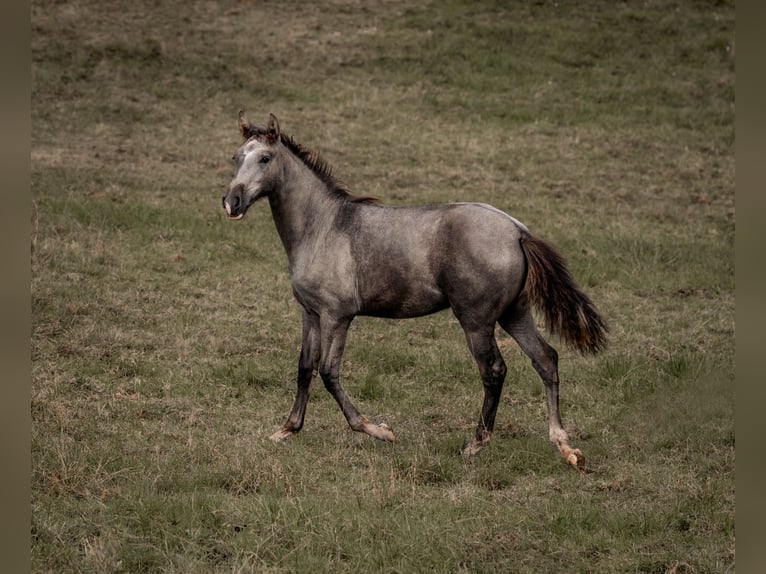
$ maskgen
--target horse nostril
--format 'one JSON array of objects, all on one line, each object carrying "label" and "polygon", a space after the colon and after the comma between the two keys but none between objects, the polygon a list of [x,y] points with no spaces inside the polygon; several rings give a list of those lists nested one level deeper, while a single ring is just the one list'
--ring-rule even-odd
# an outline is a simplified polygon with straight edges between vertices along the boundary
[{"label": "horse nostril", "polygon": [[234,210],[238,208],[242,203],[241,193],[239,189],[234,189],[222,198],[222,205],[224,209],[229,209]]}]

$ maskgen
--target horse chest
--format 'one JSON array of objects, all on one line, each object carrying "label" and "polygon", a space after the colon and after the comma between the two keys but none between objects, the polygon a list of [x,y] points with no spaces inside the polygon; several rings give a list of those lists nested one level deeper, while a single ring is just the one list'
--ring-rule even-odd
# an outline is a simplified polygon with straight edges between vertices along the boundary
[{"label": "horse chest", "polygon": [[355,305],[358,296],[356,283],[354,262],[347,246],[340,245],[331,250],[322,250],[311,253],[305,253],[295,258],[290,267],[291,281],[294,296],[305,308],[318,312],[335,308],[348,308]]}]

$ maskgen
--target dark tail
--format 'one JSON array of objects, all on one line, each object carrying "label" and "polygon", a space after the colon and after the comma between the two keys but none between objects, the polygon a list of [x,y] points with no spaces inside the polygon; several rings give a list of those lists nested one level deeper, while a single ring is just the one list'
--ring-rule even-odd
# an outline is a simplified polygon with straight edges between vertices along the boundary
[{"label": "dark tail", "polygon": [[543,313],[547,328],[551,332],[559,336],[569,345],[583,354],[599,352],[605,345],[607,327],[591,300],[575,283],[566,266],[564,259],[552,245],[527,233],[522,233],[520,243],[527,261],[528,270],[524,289],[529,301]]}]

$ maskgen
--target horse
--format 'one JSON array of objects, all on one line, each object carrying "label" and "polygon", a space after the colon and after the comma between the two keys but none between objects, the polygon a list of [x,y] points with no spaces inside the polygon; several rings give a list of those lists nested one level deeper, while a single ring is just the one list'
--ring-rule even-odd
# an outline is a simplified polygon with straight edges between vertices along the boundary
[{"label": "horse", "polygon": [[276,228],[287,255],[292,291],[302,312],[302,337],[297,376],[297,393],[285,424],[269,438],[279,443],[303,428],[311,381],[316,372],[339,406],[350,428],[386,442],[395,442],[395,436],[388,424],[372,422],[359,412],[340,383],[339,372],[349,328],[356,315],[399,319],[423,316],[450,308],[463,330],[483,384],[484,396],[476,431],[461,451],[465,457],[476,456],[491,438],[507,369],[495,337],[496,323],[510,335],[529,358],[546,387],[549,439],[567,463],[583,471],[586,460],[580,450],[571,446],[559,412],[558,353],[539,333],[530,309],[538,308],[549,331],[583,354],[594,354],[605,346],[607,327],[591,300],[575,283],[562,256],[551,244],[532,234],[524,224],[497,208],[484,203],[450,203],[409,207],[385,207],[377,199],[352,194],[317,153],[303,146],[280,130],[278,119],[271,113],[265,128],[254,126],[240,109],[237,122],[243,142],[232,157],[236,172],[221,202],[229,220],[241,220],[253,204],[264,197],[268,202]]}]

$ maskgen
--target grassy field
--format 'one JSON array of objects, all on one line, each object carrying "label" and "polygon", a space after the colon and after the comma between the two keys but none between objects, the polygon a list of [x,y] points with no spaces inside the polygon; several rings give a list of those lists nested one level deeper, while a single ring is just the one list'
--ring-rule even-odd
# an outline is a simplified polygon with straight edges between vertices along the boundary
[{"label": "grassy field", "polygon": [[[291,572],[584,572],[709,573],[735,570],[734,309],[734,2],[407,2],[319,1],[125,2],[32,0],[32,10],[32,568],[34,572],[286,573]],[[511,339],[500,337],[509,370],[493,443],[469,463],[458,454],[477,419],[483,390],[460,330],[449,312],[407,322],[359,318],[351,332],[341,376],[363,412],[392,426],[399,441],[391,446],[351,432],[331,397],[316,385],[302,434],[280,445],[268,441],[291,407],[300,338],[300,312],[291,295],[286,260],[265,202],[236,224],[226,221],[219,202],[233,171],[229,158],[240,142],[235,121],[240,107],[258,124],[275,112],[284,131],[321,153],[353,191],[393,205],[482,200],[507,211],[558,246],[610,325],[609,347],[597,357],[579,357],[559,343],[564,424],[590,464],[586,475],[567,468],[547,442],[543,385]]]}]

